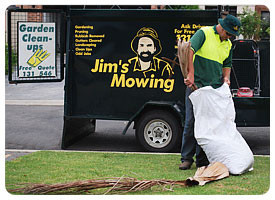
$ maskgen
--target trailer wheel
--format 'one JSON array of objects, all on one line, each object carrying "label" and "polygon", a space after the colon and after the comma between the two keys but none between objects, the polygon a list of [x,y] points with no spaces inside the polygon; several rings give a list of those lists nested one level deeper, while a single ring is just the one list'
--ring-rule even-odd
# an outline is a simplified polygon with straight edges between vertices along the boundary
[{"label": "trailer wheel", "polygon": [[167,111],[158,110],[154,110],[146,113],[138,120],[136,130],[136,137],[141,145],[148,151],[161,152],[169,152],[179,144],[181,136],[181,127],[176,117]]}]

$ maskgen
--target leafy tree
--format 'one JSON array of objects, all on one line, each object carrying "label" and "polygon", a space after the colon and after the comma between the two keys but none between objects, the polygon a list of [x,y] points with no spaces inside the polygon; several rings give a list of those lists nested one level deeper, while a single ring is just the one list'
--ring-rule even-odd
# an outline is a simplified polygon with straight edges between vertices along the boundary
[{"label": "leafy tree", "polygon": [[240,33],[243,35],[244,39],[249,39],[260,40],[261,37],[266,37],[267,33],[269,36],[268,31],[271,30],[267,27],[271,26],[268,24],[270,23],[260,19],[262,18],[260,16],[257,12],[251,11],[248,7],[244,7],[246,8],[243,8],[243,13],[239,15],[242,25],[240,29]]},{"label": "leafy tree", "polygon": [[261,23],[261,28],[260,35],[261,39],[269,39],[270,37],[270,21],[264,20],[262,20]]}]

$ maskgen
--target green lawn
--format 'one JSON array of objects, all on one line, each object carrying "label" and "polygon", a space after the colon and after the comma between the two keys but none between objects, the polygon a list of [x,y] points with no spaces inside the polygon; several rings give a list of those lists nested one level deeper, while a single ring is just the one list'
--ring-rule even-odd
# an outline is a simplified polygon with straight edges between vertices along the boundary
[{"label": "green lawn", "polygon": [[[71,152],[62,152],[40,151],[35,153],[29,154],[18,158],[12,161],[6,161],[6,189],[14,188],[14,184],[23,183],[46,183],[50,184],[57,183],[61,183],[98,178],[113,177],[133,177],[140,180],[147,179],[147,180],[158,179],[184,180],[194,175],[196,169],[194,164],[190,170],[184,171],[178,169],[180,156],[173,154],[137,154],[115,153]],[[218,181],[209,183],[204,186],[185,187],[175,186],[172,191],[164,191],[159,187],[155,187],[151,190],[126,194],[166,194],[170,195],[174,194],[183,195],[188,194],[192,195],[227,194],[238,194],[257,195],[266,193],[269,189],[270,181],[270,157],[255,157],[254,171],[245,174],[240,176],[234,176]],[[101,189],[99,190],[90,190],[88,194],[103,194],[108,189]]]}]

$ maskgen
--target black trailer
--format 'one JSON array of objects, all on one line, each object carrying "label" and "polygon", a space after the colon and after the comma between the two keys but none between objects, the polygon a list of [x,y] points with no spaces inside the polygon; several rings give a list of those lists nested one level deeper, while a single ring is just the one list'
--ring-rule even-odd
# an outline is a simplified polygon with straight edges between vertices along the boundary
[{"label": "black trailer", "polygon": [[[170,151],[181,144],[181,137],[184,126],[185,104],[185,87],[180,69],[168,62],[164,58],[174,59],[177,49],[176,42],[179,37],[187,41],[201,27],[216,24],[219,16],[216,10],[209,11],[201,10],[103,10],[97,9],[85,10],[81,9],[57,10],[20,10],[14,9],[8,11],[9,38],[8,42],[9,52],[9,64],[10,68],[9,81],[13,83],[55,81],[63,81],[63,69],[65,69],[64,127],[63,129],[62,148],[66,148],[81,138],[95,131],[96,119],[113,120],[124,120],[129,121],[122,133],[126,134],[128,128],[133,122],[137,139],[146,150],[164,152]],[[234,97],[237,116],[236,120],[237,126],[269,126],[270,116],[269,97],[260,95],[252,97]],[[15,16],[21,16],[24,12],[27,18],[13,22]],[[54,56],[51,63],[43,65],[50,56]],[[29,17],[30,13],[40,17],[35,20]],[[13,62],[14,51],[17,56],[17,62]],[[51,46],[55,45],[55,49],[47,46]],[[40,60],[35,63],[34,58]],[[140,57],[142,62],[137,62]],[[25,50],[19,46],[24,46]]]}]

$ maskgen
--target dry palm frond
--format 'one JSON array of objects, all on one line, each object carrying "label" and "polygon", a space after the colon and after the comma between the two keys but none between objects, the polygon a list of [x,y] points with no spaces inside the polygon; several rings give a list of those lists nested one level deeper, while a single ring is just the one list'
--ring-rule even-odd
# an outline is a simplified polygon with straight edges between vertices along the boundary
[{"label": "dry palm frond", "polygon": [[[178,48],[176,56],[174,59],[175,60],[168,59],[170,58],[163,57],[161,58],[172,63],[172,67],[173,69],[175,65],[179,65],[183,76],[185,78],[187,78],[188,73],[189,59],[190,47],[191,43],[190,42],[186,42],[183,40],[179,39],[177,44]],[[192,86],[192,90],[196,90],[197,88],[197,87],[194,83]],[[179,63],[175,61],[178,57]]]},{"label": "dry palm frond", "polygon": [[104,194],[112,193],[116,193],[118,192],[123,193],[141,191],[149,189],[152,189],[153,186],[162,186],[162,190],[172,191],[173,186],[177,185],[184,186],[203,185],[208,182],[218,180],[225,178],[229,176],[229,172],[227,168],[223,163],[216,162],[206,166],[197,169],[195,176],[189,178],[185,180],[176,181],[174,180],[159,179],[153,180],[139,180],[135,178],[127,177],[119,177],[96,179],[92,179],[88,180],[71,182],[67,183],[47,184],[33,184],[29,183],[21,184],[14,184],[14,186],[24,185],[20,187],[15,189],[8,189],[9,192],[17,192],[27,194],[56,194],[61,193],[63,194],[88,192],[92,190],[103,188],[109,188]]},{"label": "dry palm frond", "polygon": [[93,179],[66,183],[50,184],[27,184],[23,187],[15,189],[10,189],[9,192],[17,192],[27,194],[36,194],[67,193],[76,193],[87,192],[91,190],[103,188],[110,188],[103,194],[107,194],[111,192],[133,192],[146,190],[151,188],[154,186],[163,186],[163,190],[172,190],[166,187],[168,186],[172,186],[176,185],[187,186],[186,181],[162,180],[138,180],[134,178],[124,177],[112,177],[114,178]]},{"label": "dry palm frond", "polygon": [[190,42],[185,42],[185,41],[180,39],[179,41],[178,39],[178,49],[177,54],[179,61],[180,66],[182,74],[183,74],[184,78],[186,78],[188,73],[189,56]]}]

